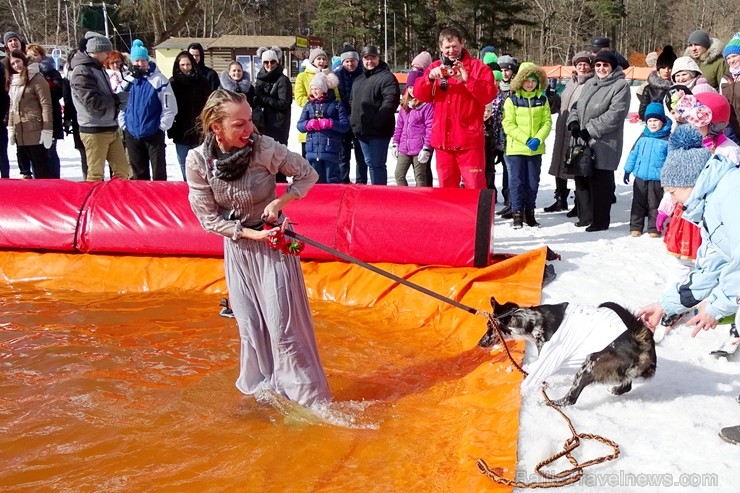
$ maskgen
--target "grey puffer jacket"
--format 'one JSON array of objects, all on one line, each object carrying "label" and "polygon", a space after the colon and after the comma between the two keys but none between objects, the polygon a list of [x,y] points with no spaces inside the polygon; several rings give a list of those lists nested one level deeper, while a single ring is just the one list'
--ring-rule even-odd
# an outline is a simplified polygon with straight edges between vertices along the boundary
[{"label": "grey puffer jacket", "polygon": [[574,73],[570,80],[567,83],[561,95],[561,105],[558,118],[555,124],[555,139],[552,150],[551,164],[549,170],[550,175],[567,179],[573,177],[564,173],[564,164],[567,151],[570,144],[571,134],[567,130],[567,121],[570,114],[571,110],[577,102],[581,94],[586,83],[595,76],[592,71],[590,74],[580,76]]},{"label": "grey puffer jacket", "polygon": [[96,133],[118,129],[117,115],[118,111],[117,100],[111,88],[109,77],[99,62],[83,52],[78,51],[73,57],[70,63],[72,70],[70,81],[73,102],[77,112],[77,116],[81,133]]},{"label": "grey puffer jacket", "polygon": [[591,137],[589,144],[594,152],[596,169],[605,170],[617,170],[621,157],[625,119],[628,115],[631,96],[630,85],[625,79],[624,71],[618,66],[615,70],[602,79],[595,77],[589,80],[585,85],[576,104],[575,111],[571,111],[567,121],[567,125],[574,121],[579,123],[580,129],[586,129]]}]

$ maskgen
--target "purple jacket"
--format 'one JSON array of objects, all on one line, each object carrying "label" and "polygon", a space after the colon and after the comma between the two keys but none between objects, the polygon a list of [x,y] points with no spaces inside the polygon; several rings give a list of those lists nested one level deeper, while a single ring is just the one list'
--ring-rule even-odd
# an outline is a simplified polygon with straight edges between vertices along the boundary
[{"label": "purple jacket", "polygon": [[431,136],[433,115],[434,113],[433,105],[429,103],[424,103],[418,107],[407,112],[402,108],[399,109],[397,121],[393,137],[393,141],[398,147],[398,152],[415,157],[423,148],[431,149]]}]

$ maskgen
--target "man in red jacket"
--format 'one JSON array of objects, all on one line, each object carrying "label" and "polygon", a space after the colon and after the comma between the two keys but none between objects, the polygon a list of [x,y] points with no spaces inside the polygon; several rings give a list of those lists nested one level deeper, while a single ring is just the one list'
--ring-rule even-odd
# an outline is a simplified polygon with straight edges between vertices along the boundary
[{"label": "man in red jacket", "polygon": [[414,84],[414,95],[421,101],[434,103],[434,117],[432,127],[431,144],[436,150],[436,167],[441,188],[459,187],[461,178],[466,189],[486,189],[483,120],[485,105],[493,100],[497,92],[492,70],[464,49],[465,41],[457,29],[447,27],[439,33],[439,46],[442,53],[442,59],[434,62]]}]

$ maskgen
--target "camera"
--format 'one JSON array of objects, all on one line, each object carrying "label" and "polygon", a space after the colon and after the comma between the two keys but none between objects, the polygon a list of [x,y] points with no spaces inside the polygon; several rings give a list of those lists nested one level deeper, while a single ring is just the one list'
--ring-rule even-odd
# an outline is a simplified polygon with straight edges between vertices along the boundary
[{"label": "camera", "polygon": [[455,75],[456,75],[457,70],[453,67],[442,65],[441,64],[440,69],[443,77],[451,77]]}]

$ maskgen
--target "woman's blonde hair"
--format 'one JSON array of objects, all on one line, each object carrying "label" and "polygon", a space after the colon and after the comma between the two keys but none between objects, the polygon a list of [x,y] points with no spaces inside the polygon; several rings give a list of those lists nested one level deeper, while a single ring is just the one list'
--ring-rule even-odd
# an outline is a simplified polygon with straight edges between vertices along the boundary
[{"label": "woman's blonde hair", "polygon": [[220,123],[226,116],[225,106],[229,103],[239,104],[248,101],[245,94],[233,92],[223,89],[216,89],[209,97],[198,119],[200,123],[201,135],[205,136],[211,130],[211,126],[216,123]]},{"label": "woman's blonde hair", "polygon": [[406,87],[402,96],[401,102],[401,106],[406,112],[410,111],[409,103],[414,99],[415,99],[412,92],[412,88],[410,87]]}]

